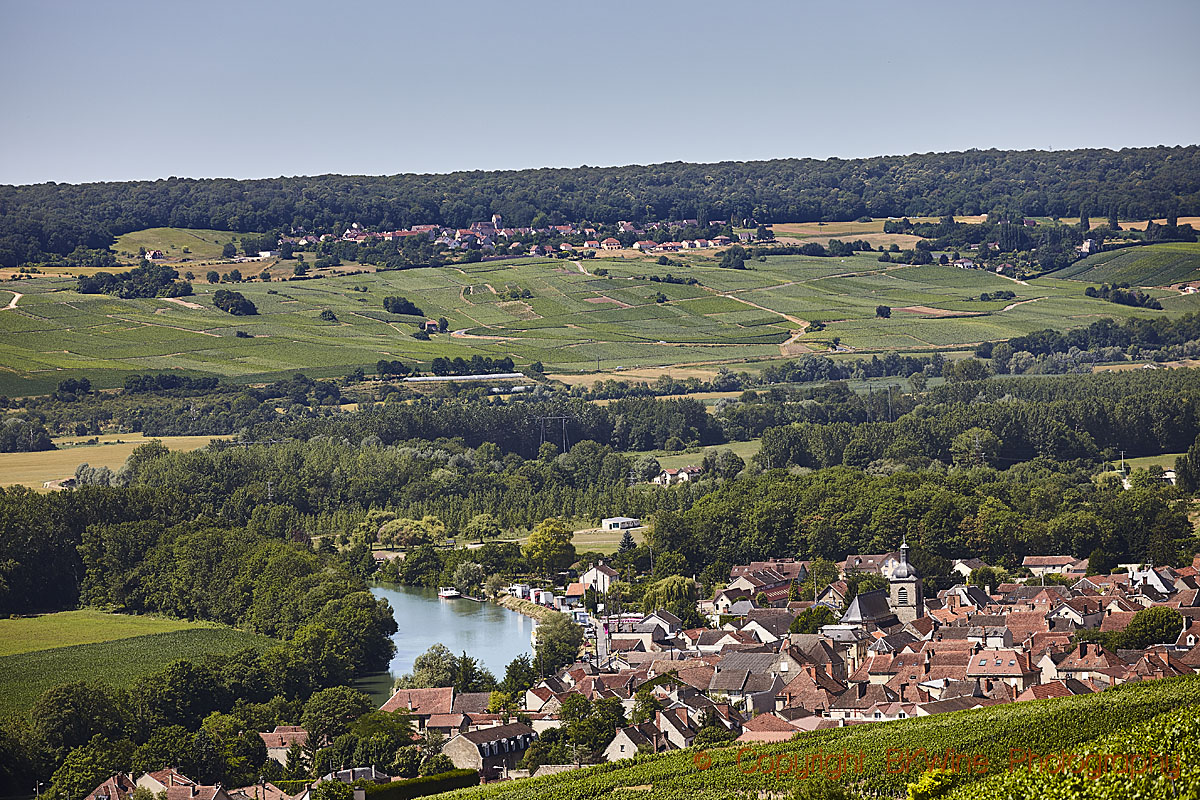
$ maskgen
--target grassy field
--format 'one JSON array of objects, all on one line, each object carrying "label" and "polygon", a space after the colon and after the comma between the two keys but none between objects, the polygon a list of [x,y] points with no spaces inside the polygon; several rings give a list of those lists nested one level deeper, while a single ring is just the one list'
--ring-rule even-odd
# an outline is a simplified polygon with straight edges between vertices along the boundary
[{"label": "grassy field", "polygon": [[756,455],[761,447],[761,441],[757,439],[743,442],[731,442],[727,444],[715,445],[703,448],[695,452],[675,453],[663,451],[655,451],[648,454],[655,456],[663,468],[680,468],[691,465],[700,466],[707,452],[714,451],[731,450],[740,457],[747,462]]},{"label": "grassy field", "polygon": [[240,241],[239,234],[227,231],[200,229],[153,228],[125,234],[117,238],[115,245],[111,249],[126,263],[135,264],[138,260],[140,248],[163,251],[166,261],[175,262],[186,260],[197,261],[221,259],[224,245],[230,243],[237,245]]},{"label": "grassy field", "polygon": [[[157,671],[176,659],[198,659],[209,654],[226,653],[249,647],[261,650],[273,645],[274,640],[258,635],[222,627],[192,627],[184,630],[128,636],[107,641],[26,652],[0,657],[0,715],[26,712],[43,692],[60,684],[73,681],[102,681],[118,686],[128,686],[139,678]],[[114,621],[113,630],[121,626]]]},{"label": "grassy field", "polygon": [[[764,362],[807,352],[827,352],[834,336],[855,352],[962,348],[1047,327],[1062,329],[1088,324],[1098,318],[1176,314],[1200,309],[1200,297],[1164,293],[1163,312],[1148,312],[1085,297],[1078,281],[1044,278],[1023,284],[981,271],[881,263],[867,253],[844,258],[770,257],[740,271],[720,269],[713,253],[690,253],[673,255],[673,265],[661,267],[648,258],[604,258],[577,262],[528,259],[340,276],[304,281],[247,282],[235,287],[258,306],[257,316],[232,317],[212,307],[212,294],[220,287],[194,282],[196,295],[181,302],[76,294],[68,276],[41,276],[18,283],[23,296],[15,309],[0,310],[0,394],[17,395],[49,391],[64,377],[87,376],[96,387],[119,386],[130,373],[169,369],[245,382],[267,381],[300,369],[314,377],[334,377],[388,358],[427,364],[435,357],[512,356],[519,367],[539,360],[553,374],[567,375],[599,370],[614,378],[648,376],[658,369],[686,378],[685,370],[713,370],[720,363]],[[451,330],[424,343],[409,336],[421,318],[387,314],[381,302],[389,294],[410,298],[431,318],[446,317]],[[1016,300],[981,302],[978,295],[1004,289],[1016,292]],[[649,280],[667,273],[696,280],[696,286]],[[893,308],[890,320],[875,317],[877,304]],[[824,331],[802,330],[813,321],[825,323]],[[525,290],[533,297],[513,300],[509,294]],[[336,321],[320,319],[324,310],[333,311]]]},{"label": "grassy field", "polygon": [[114,614],[88,609],[0,620],[0,657],[51,649],[98,643],[154,634],[201,628],[217,628],[215,624],[191,622],[161,617]]},{"label": "grassy field", "polygon": [[[572,540],[577,552],[597,552],[609,555],[615,553],[624,534],[624,531],[608,531],[593,529],[577,531],[574,534]],[[644,529],[631,530],[631,532],[637,545],[645,542]]]},{"label": "grassy field", "polygon": [[1200,279],[1200,243],[1164,243],[1127,248],[1096,254],[1055,273],[1054,277],[1097,283],[1125,283],[1138,286],[1162,286]]},{"label": "grassy field", "polygon": [[[79,464],[86,463],[93,467],[105,466],[117,470],[137,447],[152,440],[139,433],[107,434],[97,437],[70,437],[54,440],[59,450],[28,453],[0,453],[0,486],[22,485],[40,490],[45,482],[71,477]],[[157,437],[168,449],[188,451],[204,447],[214,438],[228,438],[207,436]],[[92,438],[98,438],[98,444],[84,444]]]}]

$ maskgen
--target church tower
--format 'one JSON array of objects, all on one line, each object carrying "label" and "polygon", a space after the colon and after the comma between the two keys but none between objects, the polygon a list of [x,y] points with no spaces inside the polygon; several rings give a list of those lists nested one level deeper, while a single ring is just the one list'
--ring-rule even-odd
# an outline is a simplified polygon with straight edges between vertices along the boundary
[{"label": "church tower", "polygon": [[925,615],[921,581],[917,571],[908,561],[908,546],[905,537],[900,548],[900,562],[894,569],[890,578],[890,600],[892,609],[901,623],[910,622]]}]

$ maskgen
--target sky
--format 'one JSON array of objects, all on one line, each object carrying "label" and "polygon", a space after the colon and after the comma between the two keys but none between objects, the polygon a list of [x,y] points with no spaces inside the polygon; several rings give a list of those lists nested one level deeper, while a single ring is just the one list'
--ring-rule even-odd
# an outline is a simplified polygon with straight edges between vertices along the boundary
[{"label": "sky", "polygon": [[1195,95],[1200,66],[1200,2],[1194,0],[1007,2],[725,2],[658,0],[627,2],[408,0],[343,2],[0,0],[0,183],[80,182],[189,177],[249,178],[332,173],[369,174],[753,160],[790,157],[843,158],[970,149],[1058,149],[1193,144],[1200,140],[1200,105]]}]

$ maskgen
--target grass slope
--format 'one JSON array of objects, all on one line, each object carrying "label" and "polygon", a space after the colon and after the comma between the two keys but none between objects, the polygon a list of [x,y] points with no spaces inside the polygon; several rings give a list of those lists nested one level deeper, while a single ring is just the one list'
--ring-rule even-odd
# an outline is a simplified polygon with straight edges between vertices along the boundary
[{"label": "grass slope", "polygon": [[[168,261],[215,259],[221,258],[224,244],[240,241],[239,234],[233,232],[203,229],[167,228],[152,228],[121,235],[110,249],[125,262],[136,263],[140,247],[148,251],[161,250]],[[184,252],[185,246],[189,252]]]},{"label": "grass slope", "polygon": [[[1041,753],[1082,750],[1088,742],[1137,726],[1163,714],[1187,708],[1193,717],[1200,700],[1200,676],[1126,684],[1099,694],[1005,705],[893,722],[857,725],[802,734],[789,742],[741,750],[736,746],[712,750],[701,756],[695,748],[657,756],[646,756],[555,775],[449,793],[440,797],[551,800],[615,796],[648,796],[670,800],[723,800],[731,796],[764,796],[758,793],[788,792],[821,779],[776,774],[781,770],[791,771],[793,755],[800,766],[819,754],[862,753],[862,770],[838,775],[834,781],[870,796],[901,797],[908,783],[918,780],[925,765],[924,759],[912,763],[909,770],[888,771],[888,749],[925,750],[935,757],[949,749],[988,759],[987,773],[956,778],[957,783],[967,785],[1007,771],[1011,748],[1024,748]],[[960,796],[973,796],[969,787]]]},{"label": "grass slope", "polygon": [[[1045,278],[1022,284],[985,272],[934,265],[914,266],[879,263],[873,254],[831,259],[783,255],[751,262],[747,270],[722,270],[712,253],[686,253],[665,267],[643,258],[606,258],[577,262],[529,259],[329,277],[306,281],[247,282],[234,287],[257,305],[259,315],[235,318],[212,307],[212,294],[226,286],[195,282],[195,295],[182,302],[77,295],[69,276],[42,276],[21,282],[18,308],[0,311],[0,393],[16,395],[47,391],[63,378],[85,375],[98,387],[119,386],[128,374],[169,369],[245,382],[267,381],[300,369],[314,377],[339,376],[386,358],[426,364],[436,357],[512,356],[519,367],[539,360],[552,372],[578,373],[598,369],[613,375],[668,366],[758,361],[827,351],[834,336],[858,353],[962,348],[1046,328],[1065,329],[1086,325],[1101,317],[1172,315],[1200,309],[1200,296],[1164,298],[1165,311],[1149,312],[1085,297],[1078,282]],[[386,314],[381,303],[389,295],[407,296],[431,318],[446,317],[452,330],[423,343],[409,336],[421,318]],[[979,301],[981,292],[1015,291],[1012,301]],[[694,279],[698,286],[649,280],[669,274]],[[890,320],[875,317],[877,304],[893,308]],[[825,330],[798,333],[814,320],[825,324]],[[324,310],[333,311],[336,321],[320,319]],[[511,299],[527,289],[531,298]]]},{"label": "grass slope", "polygon": [[146,635],[192,629],[219,627],[213,624],[192,622],[161,617],[114,614],[90,609],[83,609],[28,617],[0,619],[0,657],[85,644],[92,644]]},{"label": "grass slope", "polygon": [[233,652],[247,647],[263,650],[275,642],[264,636],[222,627],[205,627],[135,636],[103,642],[35,651],[0,657],[0,715],[26,712],[43,692],[55,686],[74,681],[103,681],[118,686],[129,686],[139,678],[157,671],[177,659],[197,659],[209,654]]},{"label": "grass slope", "polygon": [[1126,283],[1137,286],[1160,286],[1200,279],[1200,243],[1163,243],[1129,248],[1096,254],[1055,273],[1054,277],[1094,283]]}]

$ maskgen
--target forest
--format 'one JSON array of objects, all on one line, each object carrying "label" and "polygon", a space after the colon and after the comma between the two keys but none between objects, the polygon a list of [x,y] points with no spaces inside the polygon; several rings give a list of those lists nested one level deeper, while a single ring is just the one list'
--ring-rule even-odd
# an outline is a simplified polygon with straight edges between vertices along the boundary
[{"label": "forest", "polygon": [[1112,211],[1129,220],[1200,213],[1200,146],[1108,150],[1026,151],[977,150],[844,160],[788,159],[707,164],[671,163],[639,166],[413,175],[284,177],[264,180],[186,179],[70,185],[53,183],[0,187],[0,267],[64,259],[72,263],[100,263],[116,235],[157,226],[207,228],[248,233],[295,229],[328,231],[357,222],[369,228],[406,228],[417,223],[461,227],[499,212],[508,226],[539,226],[586,220],[596,223],[667,221],[685,219],[771,222],[848,221],[863,217],[967,215],[998,211],[1029,216],[1074,216],[1086,209]]}]

